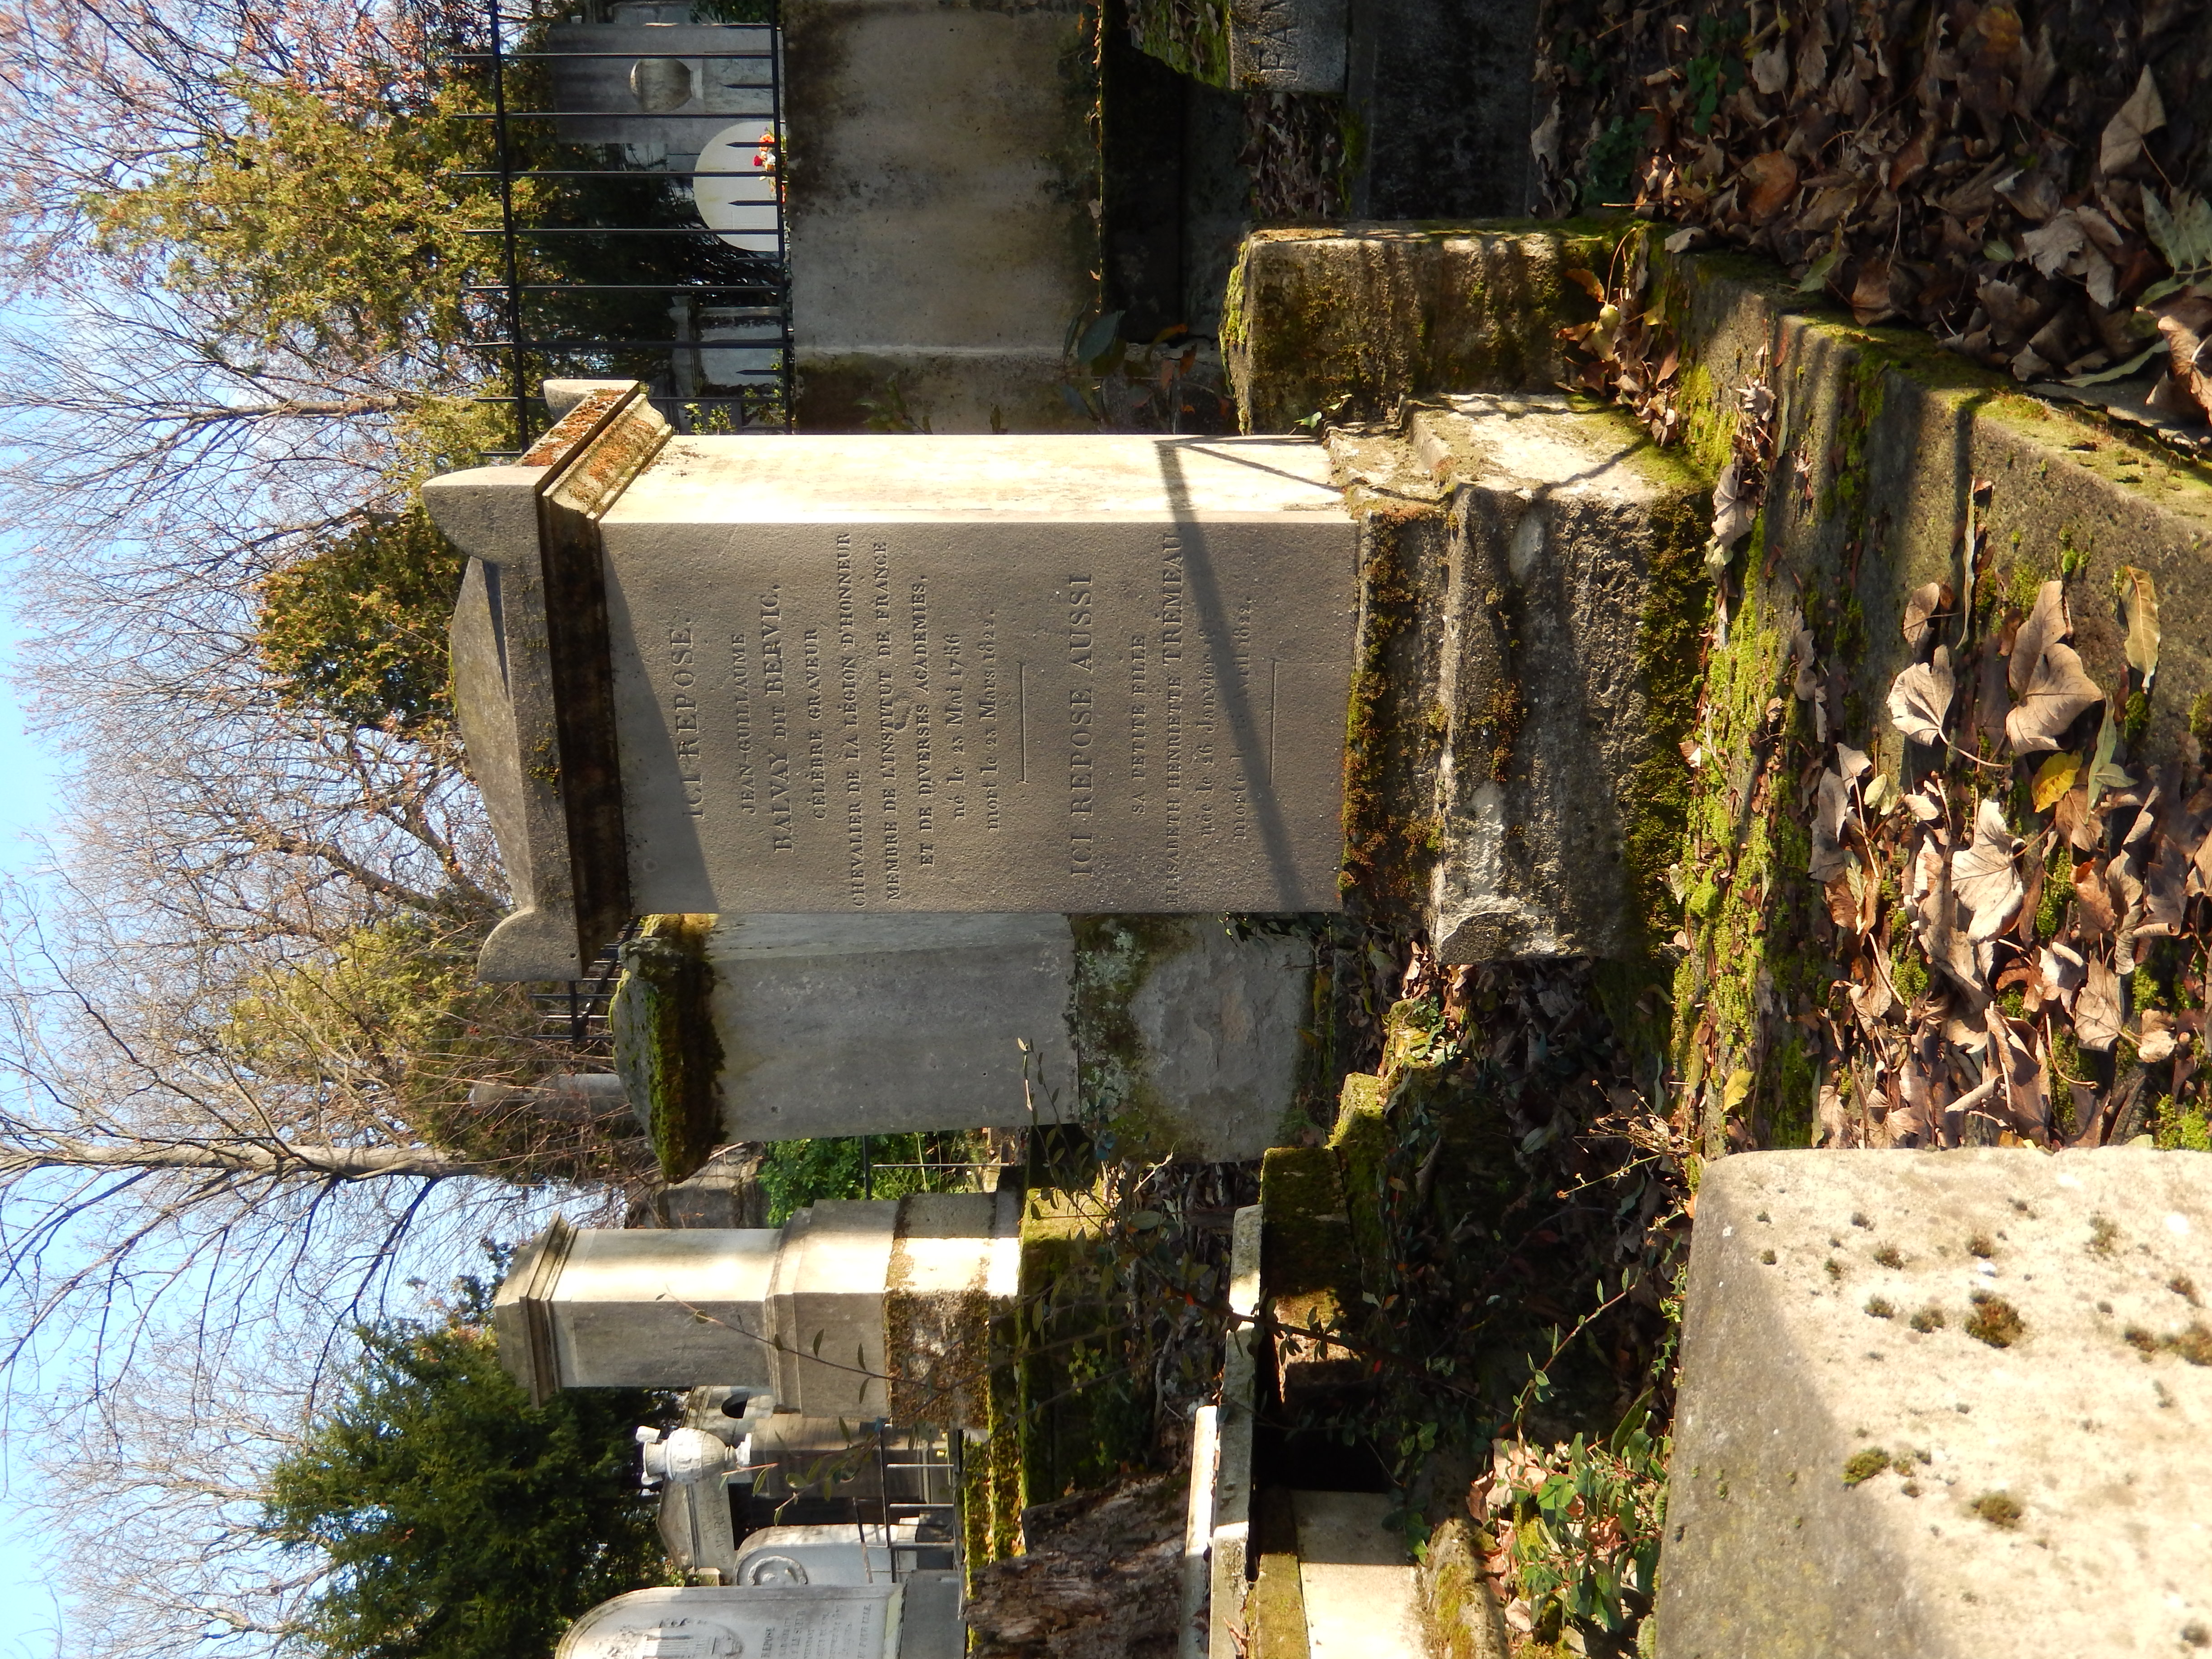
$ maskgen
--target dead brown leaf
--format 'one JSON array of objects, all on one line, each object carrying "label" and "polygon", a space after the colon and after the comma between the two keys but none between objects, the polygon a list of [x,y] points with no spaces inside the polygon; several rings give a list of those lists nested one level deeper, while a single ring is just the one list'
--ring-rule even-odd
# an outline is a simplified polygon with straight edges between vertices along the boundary
[{"label": "dead brown leaf", "polygon": [[2002,1078],[2008,1109],[2016,1131],[2039,1144],[2049,1139],[2050,1108],[2048,1081],[2034,1026],[2008,1019],[1993,1005],[1988,1012],[1988,1028],[1995,1046],[1994,1056]]},{"label": "dead brown leaf", "polygon": [[2117,918],[2109,892],[2105,870],[2100,861],[2077,866],[2072,877],[2081,931],[2085,941],[2093,943],[2112,934],[2117,928]]},{"label": "dead brown leaf", "polygon": [[1902,618],[1902,633],[1908,646],[1917,653],[1927,640],[1932,619],[1952,610],[1956,599],[1948,584],[1933,580],[1915,590],[1907,601]]},{"label": "dead brown leaf", "polygon": [[[2016,696],[2015,706],[2006,716],[2006,738],[2017,755],[2057,749],[2060,738],[2082,711],[2102,700],[2102,691],[2087,674],[2072,647],[2053,641],[2043,646]],[[2016,643],[2013,662],[2016,668],[2024,655]]]},{"label": "dead brown leaf", "polygon": [[2115,576],[2120,588],[2122,617],[2126,629],[2124,652],[2130,665],[2141,674],[2146,692],[2157,670],[2161,640],[2158,595],[2154,579],[2147,572],[2130,565],[2122,567]]},{"label": "dead brown leaf", "polygon": [[1773,219],[1796,194],[1801,173],[1796,160],[1779,151],[1769,151],[1755,155],[1744,164],[1741,175],[1747,188],[1743,201],[1747,214],[1755,224],[1764,224]]},{"label": "dead brown leaf", "polygon": [[2122,1022],[2118,979],[2112,968],[2099,957],[2092,957],[2087,963],[2085,980],[2074,1004],[2074,1025],[2076,1042],[2082,1048],[2100,1052],[2108,1051],[2119,1036]]},{"label": "dead brown leaf", "polygon": [[2166,125],[2166,114],[2149,65],[2143,66],[2134,91],[2106,125],[2100,139],[2099,171],[2107,176],[2125,171],[2142,157],[2146,136]]},{"label": "dead brown leaf", "polygon": [[1820,781],[1810,840],[1809,872],[1815,882],[1825,885],[1843,877],[1852,866],[1852,858],[1843,844],[1842,835],[1850,802],[1846,781],[1836,772],[1824,769]]},{"label": "dead brown leaf", "polygon": [[1909,740],[1927,746],[1942,748],[1946,741],[1942,727],[1956,689],[1946,647],[1937,646],[1928,663],[1911,665],[1895,678],[1887,702],[1893,722]]},{"label": "dead brown leaf", "polygon": [[2166,343],[2172,386],[2192,403],[2199,418],[2212,416],[2212,301],[2187,293],[2160,301],[2149,308],[2157,315],[2157,327]]},{"label": "dead brown leaf", "polygon": [[1976,942],[1994,938],[2002,932],[2021,903],[2024,890],[2014,864],[2020,843],[2007,824],[1996,801],[1985,799],[1978,807],[1972,843],[1958,854],[1952,863],[1953,891],[1972,914],[1969,938]]}]

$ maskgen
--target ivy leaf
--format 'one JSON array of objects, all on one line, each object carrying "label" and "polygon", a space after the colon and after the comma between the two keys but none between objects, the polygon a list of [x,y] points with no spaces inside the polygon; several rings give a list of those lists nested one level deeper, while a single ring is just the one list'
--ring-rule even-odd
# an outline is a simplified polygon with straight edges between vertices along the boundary
[{"label": "ivy leaf", "polygon": [[2142,156],[2146,137],[2166,125],[2166,115],[2150,68],[2144,65],[2134,90],[2103,130],[2100,141],[2099,171],[2109,177],[2131,166]]},{"label": "ivy leaf", "polygon": [[1750,532],[1757,509],[1744,485],[1740,459],[1732,456],[1722,472],[1714,492],[1713,544],[1723,550],[1730,550]]},{"label": "ivy leaf", "polygon": [[2084,981],[2086,965],[2082,957],[2063,943],[2054,941],[2042,948],[2039,965],[2043,977],[2062,999],[2069,999]]},{"label": "ivy leaf", "polygon": [[2081,757],[2069,751],[2057,751],[2044,761],[2034,774],[2032,787],[2033,802],[2037,811],[2048,811],[2072,787],[2082,768]]},{"label": "ivy leaf", "polygon": [[1854,866],[1851,857],[1840,841],[1850,799],[1845,777],[1832,770],[1824,769],[1820,778],[1810,839],[1809,873],[1814,880],[1824,886],[1843,876]]},{"label": "ivy leaf", "polygon": [[2032,611],[2016,632],[2008,666],[2008,684],[2015,698],[2023,692],[2047,644],[2064,640],[2072,631],[2064,607],[2063,583],[2055,580],[2042,583]]},{"label": "ivy leaf", "polygon": [[1998,1065],[2007,1103],[2016,1129],[2038,1142],[2048,1133],[2050,1114],[2048,1079],[2039,1045],[2033,1041],[2036,1027],[2008,1020],[1994,1004],[1986,1012],[1987,1027],[1994,1042],[1992,1058]]},{"label": "ivy leaf", "polygon": [[2142,191],[2142,207],[2148,235],[2176,273],[2195,271],[2212,265],[2212,207],[2204,198],[2185,191],[2175,193],[2171,211],[2153,190]]},{"label": "ivy leaf", "polygon": [[2017,912],[2025,894],[2014,865],[2020,842],[2013,836],[1996,801],[1985,799],[1978,808],[1972,844],[1957,854],[1951,866],[1954,896],[1972,913],[1968,939],[1978,942],[1997,936]]},{"label": "ivy leaf", "polygon": [[1754,1084],[1754,1075],[1749,1069],[1739,1068],[1730,1073],[1724,1084],[1723,1099],[1723,1115],[1732,1115],[1749,1097]]},{"label": "ivy leaf", "polygon": [[2119,727],[2115,710],[2108,706],[2100,726],[2087,781],[2087,807],[2093,811],[2100,795],[2107,789],[2124,789],[2132,787],[2135,780],[2114,762]]},{"label": "ivy leaf", "polygon": [[2154,581],[2148,573],[2132,566],[2123,566],[2116,574],[2121,611],[2127,630],[2124,648],[2127,662],[2141,674],[2146,694],[2157,669],[2161,639],[2158,596]]},{"label": "ivy leaf", "polygon": [[1938,748],[1944,744],[1943,723],[1956,689],[1946,647],[1938,645],[1928,663],[1912,665],[1897,677],[1889,696],[1888,707],[1893,724],[1910,741]]}]

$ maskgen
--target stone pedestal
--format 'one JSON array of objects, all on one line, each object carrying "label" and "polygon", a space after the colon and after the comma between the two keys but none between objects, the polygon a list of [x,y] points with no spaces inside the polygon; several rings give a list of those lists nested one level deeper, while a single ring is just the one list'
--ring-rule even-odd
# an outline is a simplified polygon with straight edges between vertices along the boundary
[{"label": "stone pedestal", "polygon": [[538,1401],[565,1387],[689,1388],[702,1382],[770,1391],[780,1407],[816,1418],[880,1419],[959,1427],[980,1415],[988,1320],[1015,1295],[1018,1272],[1019,1199],[1014,1194],[916,1194],[896,1200],[822,1202],[799,1212],[781,1230],[576,1231],[557,1222],[519,1255],[495,1303],[501,1363]]},{"label": "stone pedestal", "polygon": [[2192,1152],[2112,1149],[2051,1156],[2025,1150],[1747,1153],[1708,1163],[1698,1190],[1656,1617],[1660,1659],[1932,1659],[2190,1652],[2212,1632],[2212,1535],[2204,1521],[2212,1467],[2212,1338],[2202,1305],[2212,1216],[2212,1160]]},{"label": "stone pedestal", "polygon": [[447,475],[424,488],[438,525],[472,556],[453,629],[457,703],[519,908],[488,942],[481,967],[490,978],[564,978],[641,913],[1296,911],[1336,908],[1344,703],[1349,683],[1355,540],[1320,447],[1293,439],[673,437],[635,388],[607,387],[581,400],[518,465]]},{"label": "stone pedestal", "polygon": [[1312,946],[1299,935],[1232,936],[1219,917],[891,915],[720,917],[702,929],[658,918],[623,951],[627,968],[611,1008],[617,1066],[672,1176],[714,1147],[733,1142],[1078,1122],[1107,1126],[1133,1151],[1203,1162],[1253,1159],[1273,1144],[1295,1096],[1310,1011]]}]

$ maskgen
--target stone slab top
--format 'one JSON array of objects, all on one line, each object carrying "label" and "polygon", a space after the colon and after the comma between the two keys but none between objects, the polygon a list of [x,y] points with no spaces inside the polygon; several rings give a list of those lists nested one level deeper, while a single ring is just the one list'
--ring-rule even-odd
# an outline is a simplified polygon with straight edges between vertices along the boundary
[{"label": "stone slab top", "polygon": [[605,516],[608,525],[898,521],[921,519],[1066,520],[1164,519],[1199,513],[1209,520],[1301,512],[1342,512],[1324,446],[1305,438],[1218,440],[1115,434],[931,436],[903,434],[674,437]]},{"label": "stone slab top", "polygon": [[1658,1619],[1661,1659],[2097,1655],[2180,1654],[2212,1638],[2212,1157],[2128,1148],[2051,1155],[2021,1150],[1743,1153],[1706,1165],[1698,1197]]},{"label": "stone slab top", "polygon": [[1618,412],[1563,393],[1462,393],[1443,398],[1441,407],[1417,407],[1410,415],[1408,437],[1419,457],[1441,483],[1458,478],[1493,488],[1518,488],[1548,493],[1604,493],[1640,501],[1655,498],[1680,470],[1678,462],[1664,459],[1641,429]]}]

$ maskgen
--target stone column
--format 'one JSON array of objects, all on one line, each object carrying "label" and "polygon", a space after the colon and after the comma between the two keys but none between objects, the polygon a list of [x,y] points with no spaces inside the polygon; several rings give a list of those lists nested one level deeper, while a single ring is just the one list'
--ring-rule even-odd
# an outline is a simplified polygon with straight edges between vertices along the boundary
[{"label": "stone column", "polygon": [[867,1419],[896,1413],[901,1421],[956,1428],[981,1423],[981,1370],[989,1319],[1015,1296],[1018,1269],[1018,1195],[916,1194],[898,1200],[823,1201],[798,1213],[781,1229],[576,1230],[558,1220],[519,1255],[494,1302],[501,1364],[540,1402],[560,1387],[686,1389],[702,1382],[772,1391],[779,1408],[813,1417]]}]

